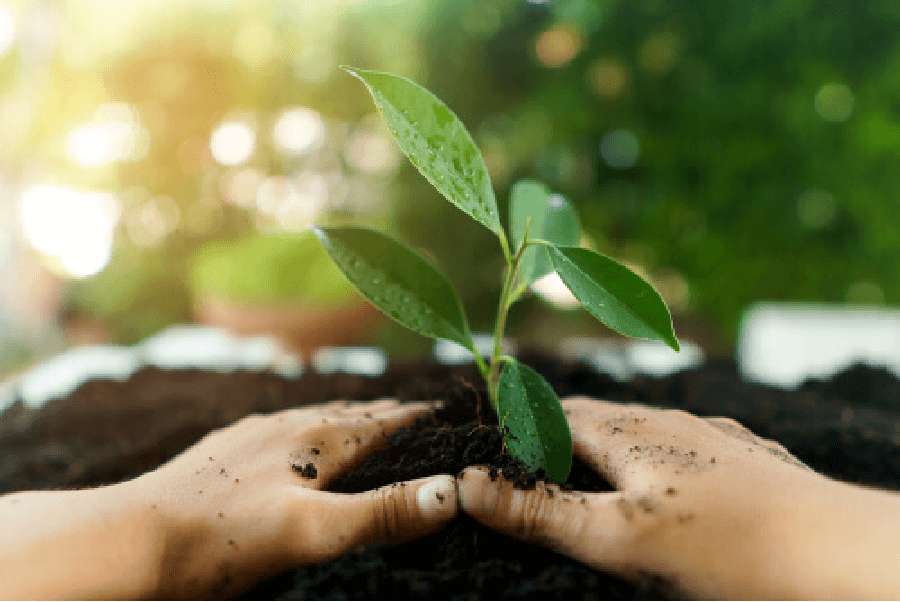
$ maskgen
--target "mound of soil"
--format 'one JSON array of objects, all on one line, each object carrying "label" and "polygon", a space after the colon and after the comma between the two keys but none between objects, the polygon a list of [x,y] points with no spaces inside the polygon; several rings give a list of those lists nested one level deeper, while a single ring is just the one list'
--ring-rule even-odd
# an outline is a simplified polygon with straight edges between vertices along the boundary
[{"label": "mound of soil", "polygon": [[[481,379],[474,366],[447,368],[428,363],[392,364],[381,378],[309,373],[292,380],[268,373],[143,369],[124,382],[95,380],[35,411],[17,403],[0,416],[0,492],[93,485],[121,481],[158,466],[209,432],[252,412],[265,412],[333,399],[363,400],[389,396],[405,400],[445,400],[445,408],[391,439],[389,447],[331,485],[331,490],[349,492],[442,472],[453,474],[470,464],[489,464],[524,481],[534,479],[502,453],[500,434],[490,413]],[[885,370],[856,365],[825,381],[809,381],[794,392],[743,382],[732,361],[710,361],[703,367],[662,378],[639,377],[622,384],[584,365],[535,355],[521,358],[545,376],[561,396],[576,394],[683,409],[701,415],[731,416],[761,436],[776,439],[812,468],[838,479],[900,490],[900,382]],[[246,594],[247,598],[341,598],[518,598],[563,599],[579,598],[646,599],[666,596],[663,585],[651,577],[637,587],[539,548],[509,541],[462,515],[437,534],[392,549],[375,545],[349,553],[335,562],[297,569],[264,583]],[[577,461],[568,483],[578,489],[597,491],[610,489],[606,483]]]}]

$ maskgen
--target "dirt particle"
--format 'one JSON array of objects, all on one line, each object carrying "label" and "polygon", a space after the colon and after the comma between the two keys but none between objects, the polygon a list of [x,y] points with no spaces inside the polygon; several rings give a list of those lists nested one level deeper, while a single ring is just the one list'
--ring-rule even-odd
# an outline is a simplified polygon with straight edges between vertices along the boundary
[{"label": "dirt particle", "polygon": [[312,447],[310,450],[312,454],[317,455],[321,454],[320,453],[320,451],[318,448]]},{"label": "dirt particle", "polygon": [[439,492],[435,494],[437,500],[441,503],[443,503],[445,499],[445,496]]},{"label": "dirt particle", "polygon": [[639,446],[635,446],[634,449],[635,451],[639,452],[641,451],[641,447]]},{"label": "dirt particle", "polygon": [[240,481],[240,479],[239,478],[235,478],[234,481],[235,483],[239,483]]},{"label": "dirt particle", "polygon": [[228,545],[233,547],[237,547],[237,546],[236,542],[232,539],[229,539],[228,541]]},{"label": "dirt particle", "polygon": [[310,462],[302,466],[296,463],[292,464],[292,469],[297,472],[302,476],[313,479],[317,478],[317,469],[313,463]]},{"label": "dirt particle", "polygon": [[549,498],[553,498],[555,497],[555,493],[553,489],[547,489],[547,494]]},{"label": "dirt particle", "polygon": [[[157,504],[151,504],[150,508],[153,510],[156,510],[157,508]],[[17,503],[19,501],[17,500],[13,500],[13,503]]]},{"label": "dirt particle", "polygon": [[220,474],[222,475],[226,475],[227,477],[227,473],[225,468],[221,468],[220,470]]},{"label": "dirt particle", "polygon": [[679,524],[684,524],[694,519],[694,513],[685,513],[677,515],[677,519]]},{"label": "dirt particle", "polygon": [[203,491],[202,490],[198,490],[198,495],[202,495]]},{"label": "dirt particle", "polygon": [[697,456],[697,452],[693,450],[692,449],[689,453],[689,454],[691,457],[695,457]]},{"label": "dirt particle", "polygon": [[716,461],[715,457],[713,457],[710,459],[710,463],[715,463]]},{"label": "dirt particle", "polygon": [[623,431],[624,430],[617,426],[613,426],[611,430],[611,433],[622,433]]},{"label": "dirt particle", "polygon": [[673,496],[677,494],[677,490],[676,489],[672,487],[668,487],[665,491],[666,495]]},{"label": "dirt particle", "polygon": [[364,417],[369,419],[373,418],[373,414],[372,416],[371,412],[365,412],[364,415]]},{"label": "dirt particle", "polygon": [[644,496],[639,498],[636,503],[639,508],[645,513],[653,513],[656,509],[656,504],[654,500],[649,497]]},{"label": "dirt particle", "polygon": [[356,436],[355,439],[355,441],[357,445],[361,445],[362,442],[360,437],[358,436]]},{"label": "dirt particle", "polygon": [[628,500],[624,499],[619,499],[616,503],[617,507],[626,520],[632,520],[634,516],[634,511],[632,506]]},{"label": "dirt particle", "polygon": [[224,513],[220,511],[217,515],[220,518],[224,518]]},{"label": "dirt particle", "polygon": [[209,456],[208,459],[210,462],[214,461],[214,458],[211,456]]}]

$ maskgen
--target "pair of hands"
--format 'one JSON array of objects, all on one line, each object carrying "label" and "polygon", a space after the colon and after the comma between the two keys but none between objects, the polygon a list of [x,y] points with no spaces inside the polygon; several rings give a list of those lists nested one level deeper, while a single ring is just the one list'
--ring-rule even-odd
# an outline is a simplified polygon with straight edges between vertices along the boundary
[{"label": "pair of hands", "polygon": [[462,510],[500,532],[553,549],[596,568],[633,579],[654,575],[685,595],[718,597],[766,594],[752,576],[773,574],[766,560],[768,496],[774,491],[791,491],[825,479],[805,467],[777,444],[757,437],[732,420],[575,397],[562,401],[572,427],[575,452],[618,490],[610,493],[561,492],[555,485],[524,492],[474,466],[457,477],[439,475],[352,495],[323,492],[330,481],[382,445],[386,436],[432,409],[428,404],[398,404],[393,401],[354,404],[336,403],[249,417],[208,436],[169,463],[122,486],[159,519],[161,563],[154,596],[231,596],[260,580],[294,566],[325,561],[373,540],[396,544],[432,533]]}]

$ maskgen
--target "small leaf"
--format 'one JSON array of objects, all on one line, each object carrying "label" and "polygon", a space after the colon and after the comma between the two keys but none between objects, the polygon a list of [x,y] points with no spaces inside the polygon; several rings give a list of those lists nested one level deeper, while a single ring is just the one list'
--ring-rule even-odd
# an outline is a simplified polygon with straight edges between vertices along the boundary
[{"label": "small leaf", "polygon": [[[518,248],[524,238],[527,220],[531,219],[529,239],[541,239],[557,245],[577,245],[580,233],[580,225],[574,207],[563,195],[551,194],[547,186],[532,180],[521,180],[512,187],[510,195],[510,227],[514,248]],[[545,249],[541,247],[533,247],[526,250],[521,261],[520,282],[527,285],[552,271],[553,267]]]},{"label": "small leaf", "polygon": [[553,264],[560,277],[577,299],[599,320],[614,330],[625,335],[664,342],[678,352],[679,344],[673,330],[670,313],[665,303],[657,291],[638,275],[612,259],[589,250],[575,247],[559,247],[547,246]]},{"label": "small leaf", "polygon": [[548,383],[536,372],[527,366],[510,359],[505,365],[499,379],[498,411],[506,445],[510,453],[524,462],[533,470],[540,468],[552,479],[562,484],[568,477],[572,462],[572,441],[568,422],[558,397]]},{"label": "small leaf", "polygon": [[464,125],[448,107],[428,90],[405,78],[385,73],[348,68],[348,72],[360,79],[368,88],[378,109],[401,149],[415,166],[441,194],[460,209],[505,240],[505,235],[499,219],[496,200],[488,171],[480,152]]},{"label": "small leaf", "polygon": [[426,336],[454,341],[470,349],[474,346],[461,303],[450,281],[424,258],[404,245],[377,231],[355,227],[316,227],[314,231],[334,261],[352,283],[380,310],[404,326]]}]

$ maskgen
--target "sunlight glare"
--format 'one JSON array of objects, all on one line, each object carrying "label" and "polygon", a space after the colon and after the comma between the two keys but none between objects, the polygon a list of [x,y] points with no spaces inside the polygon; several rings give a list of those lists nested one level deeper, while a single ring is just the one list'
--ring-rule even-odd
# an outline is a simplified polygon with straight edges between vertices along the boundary
[{"label": "sunlight glare", "polygon": [[86,277],[100,272],[109,262],[113,243],[114,231],[121,216],[120,202],[113,195],[106,193],[81,191],[52,185],[42,185],[31,186],[23,195],[21,201],[22,224],[26,238],[34,249],[49,257],[57,259],[67,274],[76,277]]},{"label": "sunlight glare", "polygon": [[248,124],[242,121],[224,121],[214,131],[210,140],[210,148],[214,158],[221,164],[227,166],[236,166],[245,162],[253,155],[256,145],[256,133]]},{"label": "sunlight glare", "polygon": [[302,107],[297,107],[284,111],[273,128],[273,136],[277,145],[288,154],[299,156],[321,147],[325,140],[326,133],[325,122],[319,113],[313,109]]},{"label": "sunlight glare", "polygon": [[16,38],[15,24],[12,11],[7,5],[0,5],[0,57],[7,53],[14,43]]}]

